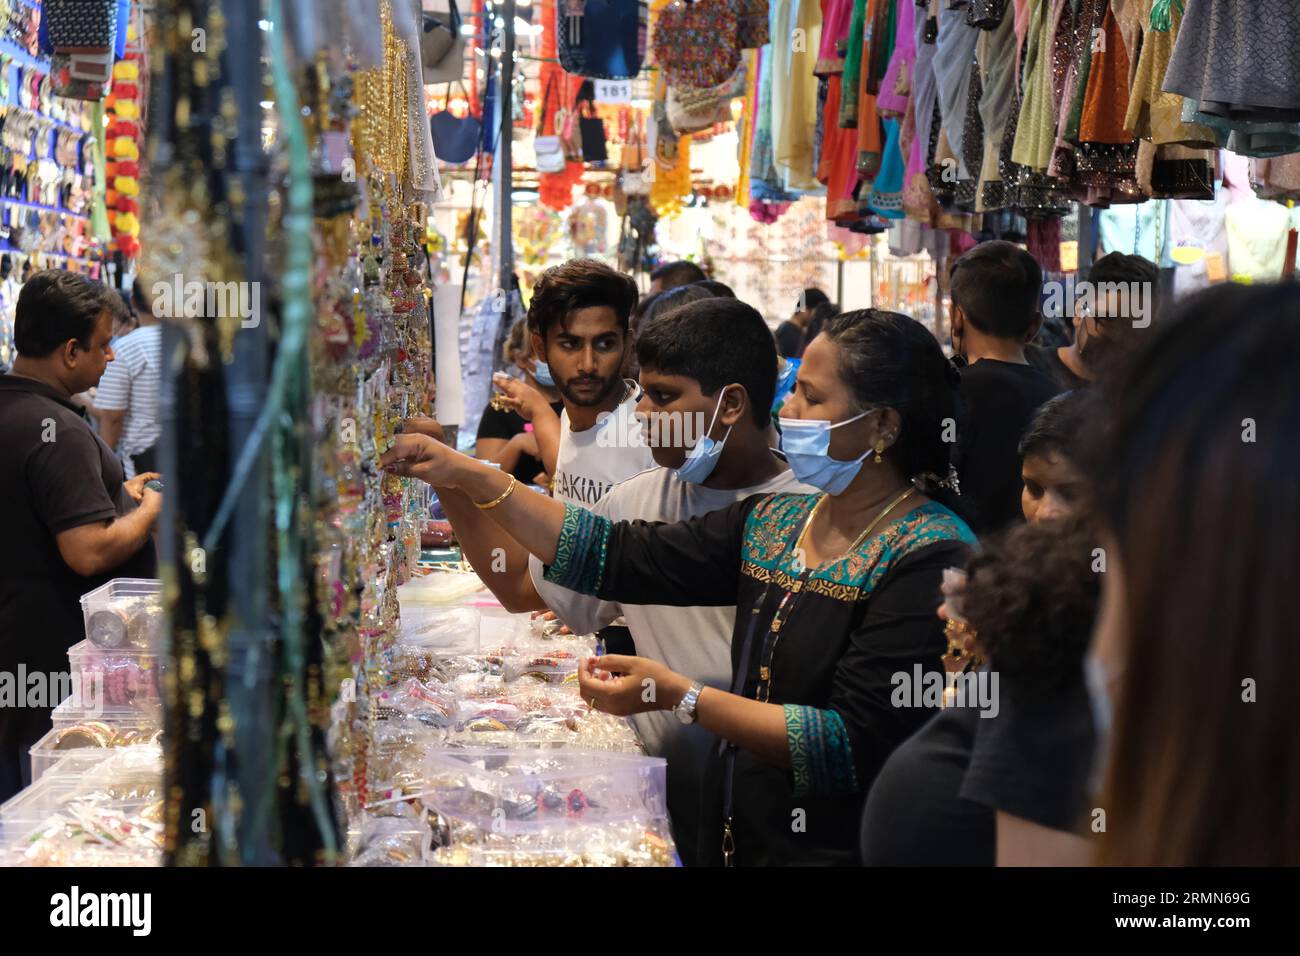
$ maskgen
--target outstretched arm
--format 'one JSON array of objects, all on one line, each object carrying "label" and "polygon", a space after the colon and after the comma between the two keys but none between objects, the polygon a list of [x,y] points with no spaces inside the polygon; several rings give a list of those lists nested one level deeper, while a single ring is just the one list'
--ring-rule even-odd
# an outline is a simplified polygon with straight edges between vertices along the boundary
[{"label": "outstretched arm", "polygon": [[380,463],[394,473],[418,477],[439,488],[458,488],[481,512],[547,565],[546,578],[569,589],[628,604],[726,605],[735,603],[741,557],[741,539],[746,518],[757,497],[701,517],[677,523],[616,522],[538,494],[497,470],[421,435],[401,435]]}]

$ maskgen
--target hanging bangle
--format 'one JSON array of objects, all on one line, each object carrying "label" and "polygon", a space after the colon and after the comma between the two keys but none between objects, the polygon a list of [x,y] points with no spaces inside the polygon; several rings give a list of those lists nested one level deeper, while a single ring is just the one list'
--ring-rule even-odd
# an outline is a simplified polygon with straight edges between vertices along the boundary
[{"label": "hanging bangle", "polygon": [[484,503],[474,502],[475,506],[481,510],[489,510],[496,507],[512,494],[516,487],[517,483],[517,479],[512,475],[509,483],[506,489],[501,495],[489,502]]}]

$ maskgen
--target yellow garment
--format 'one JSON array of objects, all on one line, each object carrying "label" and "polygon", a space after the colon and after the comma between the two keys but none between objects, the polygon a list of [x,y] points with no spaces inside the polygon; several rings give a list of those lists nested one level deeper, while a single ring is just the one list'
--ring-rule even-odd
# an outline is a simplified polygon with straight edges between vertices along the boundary
[{"label": "yellow garment", "polygon": [[1170,4],[1171,28],[1167,31],[1150,30],[1150,14],[1155,0],[1135,0],[1143,31],[1143,38],[1124,125],[1125,129],[1136,137],[1149,140],[1158,145],[1175,143],[1204,148],[1216,148],[1214,133],[1203,125],[1182,123],[1183,96],[1162,91],[1163,79],[1171,58],[1183,14],[1178,4]]},{"label": "yellow garment", "polygon": [[746,86],[743,111],[737,126],[740,141],[739,156],[739,174],[734,198],[738,206],[748,209],[750,202],[749,182],[750,176],[750,162],[757,95],[757,87],[756,50],[749,49],[743,51],[743,63],[746,79]]},{"label": "yellow garment", "polygon": [[1050,163],[1056,135],[1056,119],[1053,101],[1052,55],[1055,25],[1050,14],[1052,3],[1042,0],[1033,9],[1024,66],[1023,101],[1012,152],[1012,161],[1036,171],[1045,171]]},{"label": "yellow garment", "polygon": [[[774,0],[775,11],[772,22],[778,26],[771,35],[772,91],[772,144],[774,166],[783,175],[785,188],[795,190],[812,190],[820,188],[813,162],[816,119],[818,110],[818,79],[813,73],[821,41],[822,18],[820,0]],[[784,24],[792,24],[792,29],[783,29]]]}]

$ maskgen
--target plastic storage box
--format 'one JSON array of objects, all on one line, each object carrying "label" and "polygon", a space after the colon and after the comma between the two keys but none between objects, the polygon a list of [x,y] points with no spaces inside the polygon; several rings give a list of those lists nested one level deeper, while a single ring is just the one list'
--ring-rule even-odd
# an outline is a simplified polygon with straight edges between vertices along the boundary
[{"label": "plastic storage box", "polygon": [[86,639],[68,650],[68,656],[74,679],[80,679],[81,709],[86,710],[156,710],[160,708],[162,691],[161,658],[154,649],[140,649],[128,646],[110,650],[98,647]]},{"label": "plastic storage box", "polygon": [[50,772],[80,773],[97,764],[121,748],[146,745],[158,747],[155,737],[158,728],[147,720],[113,723],[88,717],[87,720],[52,729],[30,748],[32,780],[37,781]]},{"label": "plastic storage box", "polygon": [[[88,721],[101,721],[115,727],[141,727],[156,730],[162,727],[162,713],[161,706],[137,708],[132,707],[80,706],[82,702],[69,696],[52,712],[52,723],[57,730]],[[94,699],[86,703],[95,704]]]},{"label": "plastic storage box", "polygon": [[81,597],[86,638],[94,646],[109,650],[130,647],[142,649],[158,649],[162,616],[161,592],[162,581],[154,579],[117,578]]},{"label": "plastic storage box", "polygon": [[[49,773],[0,807],[0,865],[158,865],[161,861],[162,817],[161,753],[134,754],[118,750],[115,760],[106,760],[82,773]],[[143,794],[138,783],[142,778],[157,781],[144,787],[155,792]]]}]

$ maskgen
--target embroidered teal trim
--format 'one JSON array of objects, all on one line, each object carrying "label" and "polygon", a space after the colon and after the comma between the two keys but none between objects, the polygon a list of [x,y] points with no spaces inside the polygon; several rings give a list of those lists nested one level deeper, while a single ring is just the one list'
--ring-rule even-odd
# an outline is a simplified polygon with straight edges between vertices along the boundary
[{"label": "embroidered teal trim", "polygon": [[[854,601],[867,596],[892,565],[915,550],[938,541],[956,540],[973,546],[977,539],[961,519],[938,503],[928,502],[887,526],[860,545],[855,552],[817,570],[806,584],[808,590],[841,600]],[[762,503],[751,512],[746,525],[742,567],[745,574],[763,581],[774,580],[786,587],[798,576],[793,553],[784,550],[789,541],[797,535],[818,497],[814,495],[777,495]]]},{"label": "embroidered teal trim", "polygon": [[783,708],[796,797],[812,793],[855,793],[860,789],[847,730],[840,715],[835,710],[824,710],[808,706],[786,704]]},{"label": "embroidered teal trim", "polygon": [[574,504],[566,503],[564,521],[557,544],[555,561],[544,569],[544,580],[583,594],[596,595],[602,583],[612,522]]}]

